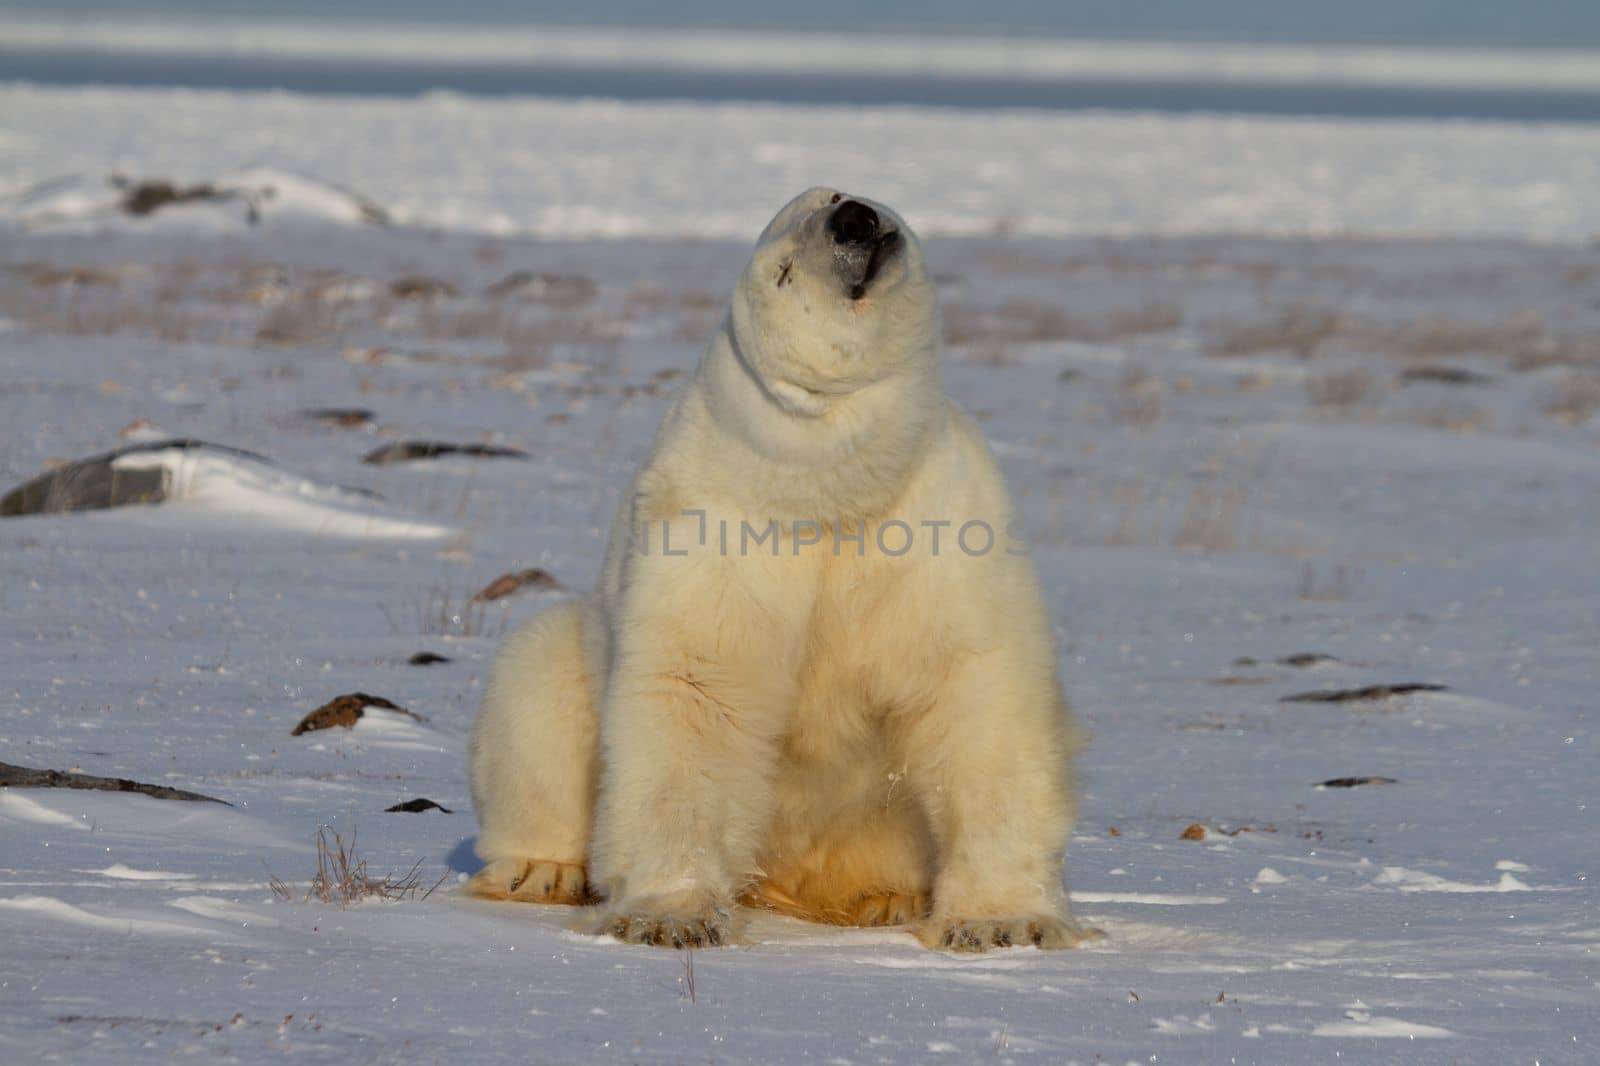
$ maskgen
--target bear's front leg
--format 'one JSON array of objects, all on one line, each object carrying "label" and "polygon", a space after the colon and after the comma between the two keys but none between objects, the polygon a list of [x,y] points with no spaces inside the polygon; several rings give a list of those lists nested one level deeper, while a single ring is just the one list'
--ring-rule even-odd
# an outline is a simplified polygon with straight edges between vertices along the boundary
[{"label": "bear's front leg", "polygon": [[613,627],[618,639],[601,720],[602,767],[591,872],[608,905],[589,929],[629,942],[677,947],[727,944],[737,939],[735,900],[754,876],[757,851],[769,820],[775,759],[794,701],[796,635],[806,606],[764,571],[782,565],[779,560],[712,556],[634,558]]},{"label": "bear's front leg", "polygon": [[1030,944],[1044,949],[1065,948],[1099,934],[1072,920],[1061,872],[1074,813],[1071,765],[1076,739],[1071,717],[1051,675],[1002,650],[968,656],[953,665],[933,704],[908,718],[904,738],[910,781],[928,813],[938,852],[932,911],[914,930],[920,941],[929,948],[969,952]]}]

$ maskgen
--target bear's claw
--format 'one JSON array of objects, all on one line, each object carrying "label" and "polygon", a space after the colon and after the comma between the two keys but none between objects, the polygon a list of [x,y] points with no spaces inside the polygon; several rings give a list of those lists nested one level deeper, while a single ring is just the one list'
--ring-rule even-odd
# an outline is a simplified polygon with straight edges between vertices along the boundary
[{"label": "bear's claw", "polygon": [[929,948],[966,953],[982,952],[994,947],[1035,946],[1044,950],[1064,949],[1103,936],[1101,931],[1050,915],[1011,918],[989,919],[969,919],[949,918],[928,920],[917,931],[918,939]]},{"label": "bear's claw", "polygon": [[594,927],[594,933],[611,936],[624,943],[683,949],[724,946],[734,943],[736,938],[730,914],[720,907],[691,913],[641,913],[617,912],[606,915]]},{"label": "bear's claw", "polygon": [[580,906],[594,901],[587,883],[585,865],[541,860],[516,859],[500,859],[492,862],[469,881],[465,887],[466,894],[481,898],[524,902]]}]

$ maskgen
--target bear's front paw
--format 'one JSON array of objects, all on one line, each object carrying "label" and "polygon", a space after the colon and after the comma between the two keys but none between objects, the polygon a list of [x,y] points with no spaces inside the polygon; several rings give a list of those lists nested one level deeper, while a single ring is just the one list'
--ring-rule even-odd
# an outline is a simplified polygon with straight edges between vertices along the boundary
[{"label": "bear's front paw", "polygon": [[737,935],[730,907],[711,904],[687,907],[664,907],[643,902],[635,906],[624,906],[603,916],[591,929],[598,935],[609,935],[625,943],[642,944],[679,949],[722,946],[734,943]]},{"label": "bear's front paw", "polygon": [[594,901],[588,885],[584,865],[532,859],[499,859],[490,863],[467,883],[464,890],[468,895],[489,899],[580,906]]},{"label": "bear's front paw", "polygon": [[930,949],[960,952],[982,952],[995,947],[1034,946],[1046,950],[1064,949],[1104,935],[1099,931],[1053,915],[1034,915],[1025,917],[968,919],[949,917],[935,917],[919,925],[915,933],[922,944]]}]

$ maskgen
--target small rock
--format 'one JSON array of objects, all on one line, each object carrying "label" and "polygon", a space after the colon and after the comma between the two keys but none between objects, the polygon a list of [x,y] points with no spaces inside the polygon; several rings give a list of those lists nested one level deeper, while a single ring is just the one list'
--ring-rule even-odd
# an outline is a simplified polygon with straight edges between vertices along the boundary
[{"label": "small rock", "polygon": [[405,441],[383,446],[374,450],[362,458],[364,463],[375,465],[387,465],[401,462],[449,457],[529,459],[529,453],[515,448],[482,444],[458,444],[443,442],[419,441]]},{"label": "small rock", "polygon": [[[125,179],[113,179],[123,192],[121,209],[131,216],[143,217],[169,205],[200,201],[222,201],[238,199],[243,195],[240,190],[222,189],[209,183],[181,186],[166,180],[129,181]],[[257,221],[252,210],[251,222]]]},{"label": "small rock", "polygon": [[1335,663],[1340,661],[1336,658],[1322,653],[1302,652],[1285,656],[1277,660],[1279,664],[1296,668],[1304,668],[1325,663]]},{"label": "small rock", "polygon": [[401,714],[420,722],[426,722],[425,718],[386,699],[359,692],[339,696],[306,715],[291,731],[291,735],[298,736],[308,732],[332,728],[352,728],[363,716],[367,707],[379,708]]},{"label": "small rock", "polygon": [[1423,382],[1462,386],[1478,386],[1490,384],[1494,379],[1486,374],[1458,367],[1439,365],[1426,365],[1408,369],[1401,374],[1401,382],[1406,383]]},{"label": "small rock", "polygon": [[525,588],[532,588],[538,590],[560,590],[565,586],[545,570],[538,568],[532,568],[500,575],[472,597],[472,602],[488,602],[503,598]]},{"label": "small rock", "polygon": [[395,805],[385,809],[386,813],[420,813],[430,810],[437,810],[446,814],[452,814],[451,810],[429,799],[419,797]]},{"label": "small rock", "polygon": [[428,651],[418,651],[407,660],[409,665],[418,666],[426,666],[449,663],[453,661],[451,658]]},{"label": "small rock", "polygon": [[396,298],[412,300],[430,300],[441,297],[454,297],[459,295],[459,290],[449,283],[439,279],[420,275],[401,277],[390,284],[389,291]]},{"label": "small rock", "polygon": [[1282,697],[1279,702],[1292,703],[1320,703],[1369,702],[1383,700],[1396,696],[1416,692],[1429,692],[1446,691],[1448,686],[1426,683],[1400,683],[1389,685],[1373,685],[1359,688],[1305,692]]},{"label": "small rock", "polygon": [[341,427],[354,427],[370,423],[375,417],[371,410],[360,408],[328,407],[306,409],[299,412],[301,418]]},{"label": "small rock", "polygon": [[1202,823],[1191,823],[1180,835],[1180,839],[1190,841],[1204,841],[1207,837],[1207,829]]},{"label": "small rock", "polygon": [[1351,788],[1369,785],[1380,785],[1397,783],[1397,779],[1379,776],[1361,776],[1359,777],[1344,777],[1331,779],[1318,783],[1315,787],[1319,789],[1332,788]]}]

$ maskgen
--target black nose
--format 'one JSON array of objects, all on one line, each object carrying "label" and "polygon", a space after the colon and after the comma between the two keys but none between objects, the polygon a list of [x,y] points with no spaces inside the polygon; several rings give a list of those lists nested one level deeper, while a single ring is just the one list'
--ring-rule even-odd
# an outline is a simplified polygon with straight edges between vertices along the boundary
[{"label": "black nose", "polygon": [[869,244],[877,238],[879,221],[877,214],[867,205],[854,201],[846,201],[838,206],[827,224],[835,242],[842,244]]}]

